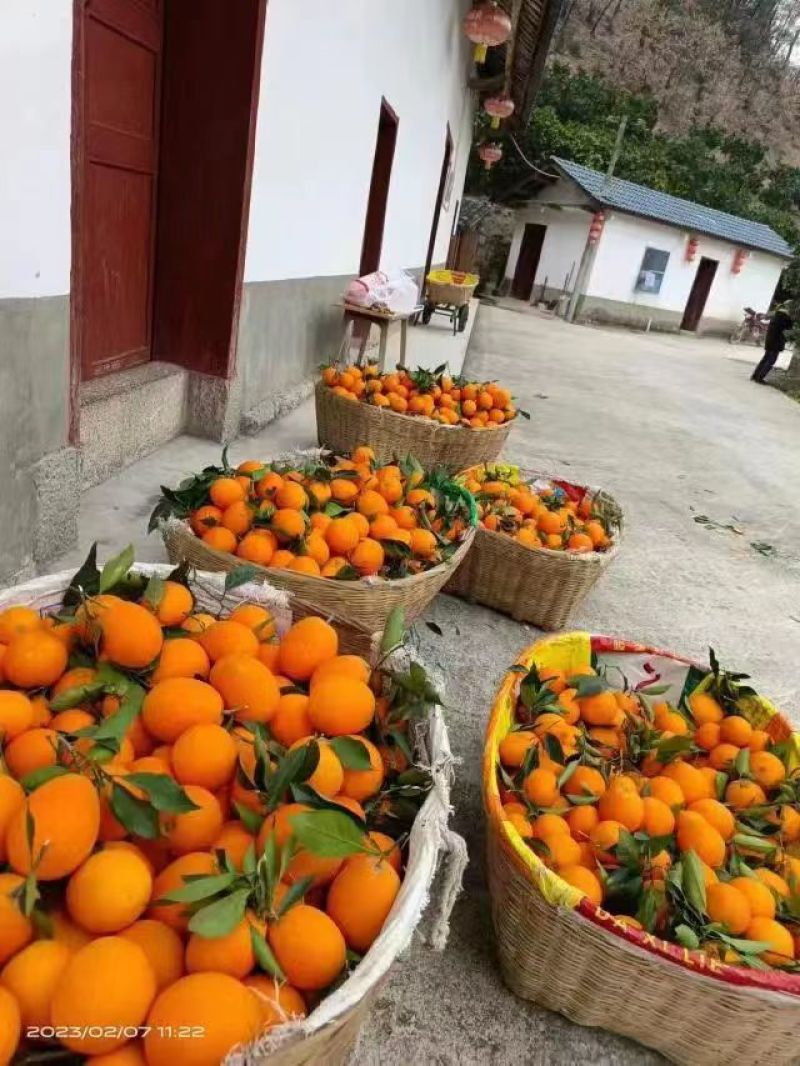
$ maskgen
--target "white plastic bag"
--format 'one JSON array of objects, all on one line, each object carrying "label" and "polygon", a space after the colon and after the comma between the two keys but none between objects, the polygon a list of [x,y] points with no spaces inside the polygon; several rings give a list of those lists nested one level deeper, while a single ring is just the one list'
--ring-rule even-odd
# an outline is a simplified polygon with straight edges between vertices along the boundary
[{"label": "white plastic bag", "polygon": [[379,271],[353,281],[347,291],[345,298],[347,303],[371,309],[378,309],[388,311],[394,314],[411,315],[418,303],[418,286],[413,277],[403,271],[394,271],[389,274]]}]

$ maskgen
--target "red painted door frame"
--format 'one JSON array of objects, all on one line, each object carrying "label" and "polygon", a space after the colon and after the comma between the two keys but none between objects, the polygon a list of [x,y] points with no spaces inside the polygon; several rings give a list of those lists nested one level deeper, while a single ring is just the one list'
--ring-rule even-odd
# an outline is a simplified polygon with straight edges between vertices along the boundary
[{"label": "red painted door frame", "polygon": [[398,116],[386,100],[382,98],[367,208],[359,272],[360,276],[379,270],[385,224],[386,213],[399,121]]},{"label": "red painted door frame", "polygon": [[425,280],[431,269],[445,191],[453,153],[453,141],[450,126],[448,122],[446,129],[445,149],[435,203],[433,218],[422,281],[422,287],[424,290]]}]

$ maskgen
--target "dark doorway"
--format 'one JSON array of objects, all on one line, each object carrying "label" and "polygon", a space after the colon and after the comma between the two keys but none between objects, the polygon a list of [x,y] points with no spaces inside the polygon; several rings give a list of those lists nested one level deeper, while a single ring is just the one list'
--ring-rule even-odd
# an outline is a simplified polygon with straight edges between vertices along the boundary
[{"label": "dark doorway", "polygon": [[680,328],[684,330],[692,331],[696,330],[702,316],[719,262],[702,256],[697,270],[687,302]]},{"label": "dark doorway", "polygon": [[75,21],[75,74],[73,182],[74,255],[73,344],[84,380],[147,361],[151,354],[153,262],[155,225],[162,28],[162,0],[78,0]]},{"label": "dark doorway", "polygon": [[389,189],[399,121],[397,115],[384,98],[381,105],[376,145],[368,203],[359,272],[361,276],[379,270]]},{"label": "dark doorway", "polygon": [[446,132],[445,150],[434,209],[434,213],[422,282],[424,287],[424,281],[431,269],[440,218],[453,152],[453,143],[449,123]]},{"label": "dark doorway", "polygon": [[530,301],[547,226],[536,224],[526,224],[521,244],[511,290],[511,296],[526,301]]},{"label": "dark doorway", "polygon": [[154,355],[204,373],[225,377],[233,373],[244,248],[248,219],[254,130],[258,96],[265,0],[241,0],[225,5],[216,0],[165,0],[161,144],[154,314]]}]

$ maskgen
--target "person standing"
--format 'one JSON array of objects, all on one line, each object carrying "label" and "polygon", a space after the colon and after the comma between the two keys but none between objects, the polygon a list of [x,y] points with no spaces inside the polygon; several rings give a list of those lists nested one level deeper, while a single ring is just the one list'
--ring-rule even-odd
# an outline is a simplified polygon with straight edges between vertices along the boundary
[{"label": "person standing", "polygon": [[765,351],[763,356],[751,376],[751,380],[764,385],[766,376],[773,368],[780,354],[786,347],[786,333],[794,323],[783,303],[775,309],[768,326],[765,339]]}]

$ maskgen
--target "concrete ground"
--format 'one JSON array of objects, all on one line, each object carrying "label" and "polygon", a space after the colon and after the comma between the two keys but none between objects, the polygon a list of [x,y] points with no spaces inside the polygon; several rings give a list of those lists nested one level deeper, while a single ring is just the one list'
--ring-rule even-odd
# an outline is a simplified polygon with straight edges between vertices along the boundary
[{"label": "concrete ground", "polygon": [[[800,408],[784,394],[749,383],[750,366],[729,359],[721,343],[683,337],[585,328],[536,315],[483,306],[465,369],[478,378],[498,378],[510,386],[532,420],[518,423],[509,440],[508,457],[525,467],[603,486],[620,500],[628,519],[623,552],[574,620],[575,626],[660,644],[703,658],[712,643],[723,664],[751,673],[759,686],[800,723],[796,662],[800,627],[800,497]],[[489,611],[440,595],[425,616],[443,629],[441,638],[421,623],[416,634],[425,655],[448,672],[447,711],[452,746],[461,763],[454,789],[454,828],[467,838],[471,859],[463,894],[454,912],[449,947],[439,956],[418,942],[396,968],[370,1017],[354,1062],[359,1066],[569,1066],[577,1062],[641,1066],[662,1061],[649,1051],[599,1030],[586,1030],[518,999],[505,990],[496,967],[484,868],[479,769],[487,710],[504,668],[538,632]],[[82,548],[96,537],[106,549],[134,536],[142,558],[161,558],[161,546],[140,536],[160,482],[172,483],[216,454],[213,445],[182,437],[83,497]],[[307,404],[257,437],[235,443],[231,457],[266,456],[290,444],[309,444],[313,438],[313,408]]]}]

